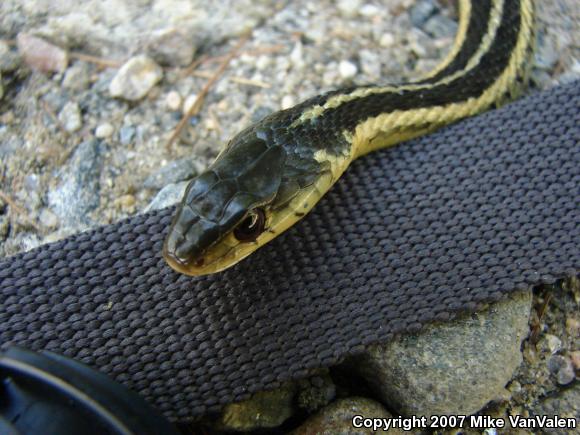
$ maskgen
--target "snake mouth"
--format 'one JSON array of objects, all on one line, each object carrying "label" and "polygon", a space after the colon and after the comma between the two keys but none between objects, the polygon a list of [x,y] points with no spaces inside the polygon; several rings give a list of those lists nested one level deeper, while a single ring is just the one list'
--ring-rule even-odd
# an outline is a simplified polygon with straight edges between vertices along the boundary
[{"label": "snake mouth", "polygon": [[172,238],[167,238],[164,244],[162,254],[168,265],[174,270],[179,273],[191,276],[202,276],[218,272],[227,268],[231,263],[232,259],[237,257],[235,247],[237,246],[228,240],[194,255],[190,252],[184,255],[180,255],[180,251],[175,244],[171,244]]},{"label": "snake mouth", "polygon": [[208,272],[204,272],[204,267],[206,264],[206,260],[204,256],[192,258],[182,258],[164,249],[163,252],[163,256],[165,260],[169,265],[173,269],[178,272],[193,276],[203,275]]}]

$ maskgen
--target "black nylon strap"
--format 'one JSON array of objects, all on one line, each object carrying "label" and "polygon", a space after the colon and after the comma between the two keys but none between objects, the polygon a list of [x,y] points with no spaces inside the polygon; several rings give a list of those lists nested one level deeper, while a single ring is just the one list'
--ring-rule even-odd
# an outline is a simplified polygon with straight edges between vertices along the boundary
[{"label": "black nylon strap", "polygon": [[167,209],[92,230],[0,262],[0,344],[16,343],[35,350],[46,349],[78,359],[100,369],[142,395],[171,418],[185,420],[288,379],[304,376],[308,369],[330,365],[372,343],[389,340],[394,334],[415,332],[425,323],[452,319],[458,312],[475,310],[515,290],[580,273],[580,81],[527,98],[502,109],[456,124],[428,137],[370,155],[354,163],[337,185],[302,222],[234,268],[216,275],[195,279],[173,273],[159,255],[173,209]]}]

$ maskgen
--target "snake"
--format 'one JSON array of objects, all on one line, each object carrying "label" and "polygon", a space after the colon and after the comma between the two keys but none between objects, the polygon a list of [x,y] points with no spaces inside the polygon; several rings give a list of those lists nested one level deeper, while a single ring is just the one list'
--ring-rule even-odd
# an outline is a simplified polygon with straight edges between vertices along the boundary
[{"label": "snake", "polygon": [[392,84],[351,86],[317,95],[291,108],[275,112],[241,131],[230,140],[206,171],[190,181],[176,210],[163,245],[163,257],[170,267],[182,274],[197,276],[220,272],[236,264],[301,220],[337,181],[354,160],[371,152],[390,147],[431,132],[451,123],[500,106],[518,97],[527,88],[535,45],[535,8],[532,0],[458,0],[458,28],[450,51],[433,70],[416,80]]}]

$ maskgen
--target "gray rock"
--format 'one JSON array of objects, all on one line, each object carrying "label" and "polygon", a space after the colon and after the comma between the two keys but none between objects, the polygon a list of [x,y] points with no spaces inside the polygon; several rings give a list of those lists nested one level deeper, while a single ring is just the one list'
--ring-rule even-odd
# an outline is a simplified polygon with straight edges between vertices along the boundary
[{"label": "gray rock", "polygon": [[192,38],[178,29],[172,28],[157,31],[153,34],[148,44],[147,51],[149,55],[157,62],[162,65],[175,66],[188,66],[192,61],[196,51],[196,46]]},{"label": "gray rock", "polygon": [[554,45],[554,43],[541,32],[538,32],[537,37],[537,47],[535,52],[534,67],[543,70],[547,71],[551,71],[559,60],[559,51]]},{"label": "gray rock", "polygon": [[21,59],[17,52],[10,49],[9,45],[5,41],[0,40],[0,72],[12,72],[16,70],[20,65]]},{"label": "gray rock", "polygon": [[403,337],[386,345],[375,346],[363,355],[353,359],[352,366],[362,374],[384,402],[392,409],[403,415],[423,415],[427,417],[437,414],[452,415],[456,414],[467,415],[477,412],[490,401],[500,396],[515,370],[522,361],[520,346],[528,331],[528,320],[531,304],[531,292],[522,292],[505,301],[498,302],[486,310],[448,324],[432,325],[417,335]]},{"label": "gray rock", "polygon": [[[378,433],[371,428],[353,428],[353,417],[356,415],[372,418],[378,418],[391,419],[392,415],[380,404],[370,399],[361,397],[352,397],[350,398],[340,399],[326,407],[317,414],[310,418],[302,425],[292,432],[292,435],[304,435],[308,434],[327,435],[373,434]],[[397,428],[390,428],[388,433],[394,435],[401,435],[407,432]]]},{"label": "gray rock", "polygon": [[59,218],[63,225],[72,227],[90,225],[90,220],[87,215],[99,205],[99,197],[100,185],[99,180],[103,160],[100,143],[95,140],[87,140],[79,145],[68,164],[61,170],[59,177],[61,181],[57,188],[49,192],[48,197],[49,207]]},{"label": "gray rock", "polygon": [[195,159],[191,158],[184,158],[170,162],[158,170],[150,175],[144,182],[144,187],[151,189],[160,189],[165,186],[172,183],[177,183],[181,181],[188,180],[196,176],[200,171],[202,169]]},{"label": "gray rock", "polygon": [[136,131],[135,127],[131,126],[124,126],[126,127],[122,127],[119,131],[119,141],[120,141],[122,145],[126,145],[130,144],[133,139],[135,135]]},{"label": "gray rock", "polygon": [[217,422],[217,427],[222,430],[229,431],[247,431],[265,428],[273,428],[280,425],[293,414],[294,410],[293,404],[295,392],[295,388],[293,384],[288,384],[275,390],[255,393],[250,399],[240,402],[227,405],[224,409]]},{"label": "gray rock", "polygon": [[187,180],[179,183],[174,184],[170,184],[166,186],[160,191],[158,193],[145,209],[144,212],[165,208],[175,204],[179,202],[182,198],[188,184]]},{"label": "gray rock", "polygon": [[434,0],[420,0],[410,9],[410,18],[413,25],[417,27],[422,27],[427,21],[431,17],[436,14],[439,8],[437,4]]},{"label": "gray rock", "polygon": [[429,19],[424,25],[423,28],[427,33],[436,38],[452,38],[456,33],[458,28],[458,24],[453,20],[441,14],[437,14]]},{"label": "gray rock", "polygon": [[548,361],[548,369],[556,378],[558,384],[562,385],[566,385],[571,383],[575,378],[575,373],[573,365],[571,359],[561,355],[552,355]]},{"label": "gray rock", "polygon": [[58,115],[58,119],[62,124],[64,129],[68,132],[74,132],[79,130],[82,126],[82,117],[80,108],[78,104],[73,101],[69,101],[63,108]]},{"label": "gray rock", "polygon": [[163,77],[163,71],[153,60],[146,56],[140,55],[130,59],[120,68],[110,84],[109,89],[111,96],[120,98],[131,101],[136,101],[144,97]]},{"label": "gray rock", "polygon": [[73,90],[83,90],[88,88],[90,83],[90,77],[88,64],[85,62],[76,62],[66,70],[62,83],[63,87]]}]

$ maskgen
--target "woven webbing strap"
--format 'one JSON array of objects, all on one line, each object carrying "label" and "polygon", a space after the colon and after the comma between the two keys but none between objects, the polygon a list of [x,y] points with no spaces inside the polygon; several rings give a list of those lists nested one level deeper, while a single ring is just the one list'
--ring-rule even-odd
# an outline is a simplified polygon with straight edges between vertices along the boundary
[{"label": "woven webbing strap", "polygon": [[580,273],[580,81],[536,95],[398,147],[369,155],[354,163],[337,185],[300,224],[231,270],[213,276],[195,279],[173,273],[164,263],[159,252],[173,209],[167,209],[92,230],[0,262],[0,343],[18,343],[35,350],[48,349],[92,365],[134,389],[171,418],[183,420],[246,397],[257,390],[275,387],[281,381],[306,375],[308,369],[330,365],[372,343],[387,341],[395,334],[417,331],[424,323],[449,320],[459,312],[478,309],[512,291]]}]

